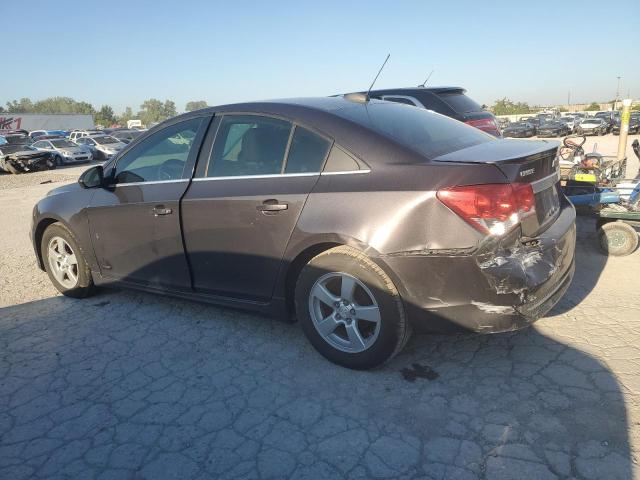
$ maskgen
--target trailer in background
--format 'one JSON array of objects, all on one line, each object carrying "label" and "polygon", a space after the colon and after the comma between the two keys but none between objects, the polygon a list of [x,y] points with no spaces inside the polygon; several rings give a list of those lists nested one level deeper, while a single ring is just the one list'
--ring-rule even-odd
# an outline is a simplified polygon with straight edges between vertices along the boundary
[{"label": "trailer in background", "polygon": [[29,131],[40,130],[58,130],[91,129],[95,127],[93,115],[87,114],[34,114],[12,113],[0,113],[0,130],[19,130],[21,129]]}]

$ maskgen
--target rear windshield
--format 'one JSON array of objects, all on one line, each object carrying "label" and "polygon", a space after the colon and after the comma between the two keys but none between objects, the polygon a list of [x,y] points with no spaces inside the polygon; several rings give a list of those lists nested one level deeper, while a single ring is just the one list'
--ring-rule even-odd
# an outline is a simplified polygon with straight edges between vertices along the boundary
[{"label": "rear windshield", "polygon": [[445,93],[443,94],[438,94],[438,97],[444,101],[458,113],[481,112],[483,111],[482,107],[470,98],[465,95],[461,93]]},{"label": "rear windshield", "polygon": [[360,105],[335,111],[336,114],[392,139],[398,143],[423,155],[429,159],[468,147],[496,140],[493,136],[451,118],[419,108],[388,102],[379,102],[373,101],[365,105]]},{"label": "rear windshield", "polygon": [[64,140],[51,140],[52,145],[57,148],[71,147],[75,147],[77,145],[67,140],[63,139]]}]

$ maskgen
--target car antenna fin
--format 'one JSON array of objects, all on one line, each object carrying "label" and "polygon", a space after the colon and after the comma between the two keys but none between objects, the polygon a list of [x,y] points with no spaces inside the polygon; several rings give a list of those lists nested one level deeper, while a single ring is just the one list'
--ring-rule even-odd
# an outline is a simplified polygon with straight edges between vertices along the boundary
[{"label": "car antenna fin", "polygon": [[380,74],[384,68],[390,57],[390,53],[389,53],[386,58],[378,72],[370,86],[367,92],[366,96],[366,100],[369,101],[370,97],[370,93],[372,89]]},{"label": "car antenna fin", "polygon": [[433,68],[423,83],[418,86],[419,87],[425,87],[435,70]]}]

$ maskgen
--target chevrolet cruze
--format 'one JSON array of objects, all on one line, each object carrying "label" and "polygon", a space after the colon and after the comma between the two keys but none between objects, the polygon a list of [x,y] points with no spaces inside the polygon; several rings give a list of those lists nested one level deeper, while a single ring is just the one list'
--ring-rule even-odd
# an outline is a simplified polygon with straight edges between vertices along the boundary
[{"label": "chevrolet cruze", "polygon": [[342,97],[284,100],[213,107],[181,115],[154,127],[101,166],[88,169],[75,184],[54,189],[34,207],[32,239],[38,263],[59,291],[71,297],[87,297],[97,285],[118,284],[166,295],[261,311],[297,319],[313,346],[330,361],[358,370],[378,366],[401,350],[414,327],[435,331],[458,329],[482,332],[508,331],[528,325],[546,313],[569,287],[574,270],[575,210],[558,189],[557,143],[499,139],[460,122],[427,110],[353,94]]}]

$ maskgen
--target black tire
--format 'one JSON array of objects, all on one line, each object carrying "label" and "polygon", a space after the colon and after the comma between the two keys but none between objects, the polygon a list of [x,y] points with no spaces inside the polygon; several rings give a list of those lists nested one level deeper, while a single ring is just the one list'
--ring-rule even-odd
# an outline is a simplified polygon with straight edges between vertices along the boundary
[{"label": "black tire", "polygon": [[[52,283],[60,293],[66,296],[76,298],[83,298],[91,295],[94,291],[94,285],[90,269],[85,259],[84,254],[74,236],[65,226],[60,223],[52,223],[44,232],[41,242],[40,247],[44,265],[48,275]],[[60,237],[66,241],[75,255],[77,260],[77,283],[73,288],[68,288],[61,284],[52,272],[49,257],[49,251],[48,247],[50,240],[55,237]]]},{"label": "black tire", "polygon": [[59,155],[56,155],[55,160],[56,166],[60,166],[64,165],[64,163]]},{"label": "black tire", "polygon": [[[324,252],[311,259],[302,270],[297,280],[295,291],[295,308],[297,317],[306,336],[319,353],[332,362],[353,369],[370,369],[381,365],[395,356],[405,345],[411,334],[411,327],[406,318],[403,304],[397,289],[387,274],[374,262],[360,251],[347,246],[339,246]],[[353,353],[343,351],[333,346],[319,334],[312,318],[310,295],[315,284],[327,274],[336,272],[346,274],[362,282],[374,297],[380,313],[380,324],[378,336],[364,351]]]},{"label": "black tire", "polygon": [[55,169],[57,166],[57,157],[51,157],[51,156],[45,161],[46,167],[49,170]]},{"label": "black tire", "polygon": [[638,245],[638,235],[634,228],[630,225],[621,221],[607,222],[598,229],[598,237],[600,249],[607,255],[616,256],[625,256],[634,252]]}]

